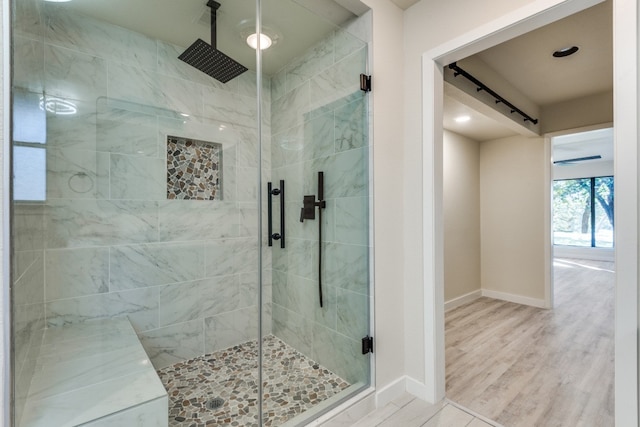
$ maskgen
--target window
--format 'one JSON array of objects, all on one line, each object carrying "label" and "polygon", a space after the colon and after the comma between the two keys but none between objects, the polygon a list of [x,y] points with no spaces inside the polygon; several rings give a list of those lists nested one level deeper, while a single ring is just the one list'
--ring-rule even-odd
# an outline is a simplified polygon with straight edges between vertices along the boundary
[{"label": "window", "polygon": [[17,90],[14,95],[13,105],[13,200],[28,201],[44,201],[46,197],[46,152],[45,148],[46,138],[46,114],[41,105],[42,95],[37,93],[21,91]]},{"label": "window", "polygon": [[553,182],[553,233],[554,245],[610,248],[614,246],[613,238],[614,222],[614,178],[610,176],[575,179],[559,180]]}]

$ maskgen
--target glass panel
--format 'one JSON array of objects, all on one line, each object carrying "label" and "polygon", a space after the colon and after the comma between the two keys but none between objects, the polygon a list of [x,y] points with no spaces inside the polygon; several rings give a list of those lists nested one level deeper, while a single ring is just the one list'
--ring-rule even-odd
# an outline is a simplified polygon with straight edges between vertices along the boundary
[{"label": "glass panel", "polygon": [[553,233],[555,245],[591,246],[591,212],[590,189],[590,179],[554,180],[553,187]]},{"label": "glass panel", "polygon": [[614,177],[602,177],[600,178],[595,178],[595,211],[596,215],[595,220],[595,239],[596,247],[613,247],[614,225]]},{"label": "glass panel", "polygon": [[[369,249],[369,96],[359,89],[359,75],[367,71],[367,44],[370,15],[355,16],[333,2],[306,2],[307,9],[290,0],[263,0],[263,31],[277,41],[273,47],[263,51],[265,84],[270,83],[270,91],[264,98],[271,113],[269,126],[263,128],[264,141],[270,141],[270,155],[265,161],[263,175],[278,190],[284,180],[285,192],[272,196],[272,232],[282,234],[280,214],[284,199],[286,247],[281,248],[281,240],[273,240],[273,246],[267,248],[264,276],[266,309],[263,315],[264,354],[263,369],[264,395],[263,410],[265,424],[279,425],[286,421],[299,425],[327,410],[335,403],[368,386],[370,379],[370,356],[361,353],[361,339],[369,334]],[[286,43],[294,43],[297,48],[286,50],[288,57],[280,49]],[[305,38],[295,33],[296,26],[305,28]],[[288,17],[287,24],[281,19],[284,9]],[[263,189],[266,200],[268,196],[266,183]],[[324,182],[324,189],[319,189],[319,180]]]},{"label": "glass panel", "polygon": [[[155,0],[97,0],[60,3],[37,0],[12,0],[13,60],[15,197],[39,202],[14,200],[12,256],[13,364],[16,427],[86,425],[100,417],[108,425],[146,425],[221,424],[256,425],[259,416],[258,393],[259,244],[258,221],[258,120],[255,51],[246,46],[235,25],[244,20],[255,22],[256,0],[220,0],[217,30],[217,49],[250,69],[224,83],[177,58],[198,38],[211,43],[210,11],[205,1],[163,2],[160,8]],[[22,191],[25,182],[40,190],[36,196]],[[205,47],[207,57],[216,55]]]}]

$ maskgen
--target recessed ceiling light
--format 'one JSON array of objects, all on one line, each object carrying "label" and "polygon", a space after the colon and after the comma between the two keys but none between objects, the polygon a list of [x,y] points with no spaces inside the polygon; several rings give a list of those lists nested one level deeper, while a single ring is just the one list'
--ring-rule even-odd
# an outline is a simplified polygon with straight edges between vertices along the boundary
[{"label": "recessed ceiling light", "polygon": [[[272,45],[272,39],[267,35],[261,32],[260,37],[260,50],[264,50],[268,48]],[[257,49],[258,37],[256,33],[253,33],[248,36],[246,40],[247,44],[254,49]]]},{"label": "recessed ceiling light", "polygon": [[459,123],[463,123],[469,121],[470,121],[471,117],[467,115],[463,115],[463,116],[456,117],[454,120]]},{"label": "recessed ceiling light", "polygon": [[68,2],[72,0],[46,0],[44,1],[51,2]]},{"label": "recessed ceiling light", "polygon": [[579,47],[575,46],[570,46],[572,47],[567,47],[557,50],[553,53],[553,57],[559,58],[569,56],[575,53],[579,50]]}]

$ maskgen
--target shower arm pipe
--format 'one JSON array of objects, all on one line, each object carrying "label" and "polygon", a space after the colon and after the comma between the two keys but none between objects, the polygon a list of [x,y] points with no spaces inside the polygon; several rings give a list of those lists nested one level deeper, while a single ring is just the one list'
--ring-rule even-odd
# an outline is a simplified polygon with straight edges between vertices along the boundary
[{"label": "shower arm pipe", "polygon": [[484,90],[496,99],[496,104],[502,103],[511,109],[511,113],[516,113],[522,116],[525,122],[529,121],[534,124],[538,124],[538,120],[528,115],[491,89],[468,72],[458,66],[456,62],[454,62],[448,65],[448,68],[454,71],[454,77],[461,75],[479,87],[477,89],[478,92]]},{"label": "shower arm pipe", "polygon": [[212,47],[217,48],[217,19],[216,15],[217,13],[217,9],[222,5],[214,0],[210,0],[207,2],[207,6],[210,7],[210,11],[211,21],[210,25],[211,35],[210,43]]}]

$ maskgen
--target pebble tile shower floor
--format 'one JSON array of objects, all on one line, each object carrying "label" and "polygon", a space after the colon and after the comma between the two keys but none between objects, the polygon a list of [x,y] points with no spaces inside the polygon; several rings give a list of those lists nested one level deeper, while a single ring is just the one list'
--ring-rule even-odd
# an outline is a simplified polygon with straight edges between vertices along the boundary
[{"label": "pebble tile shower floor", "polygon": [[[169,395],[169,426],[193,427],[236,426],[258,426],[257,402],[258,378],[258,351],[257,340],[242,344],[160,369],[158,373]],[[265,426],[277,426],[302,413],[326,399],[340,392],[349,386],[346,381],[287,345],[274,336],[266,336],[263,342],[263,381],[264,385],[263,420]],[[216,409],[207,409],[207,402],[216,398],[224,399],[224,404]]]}]

